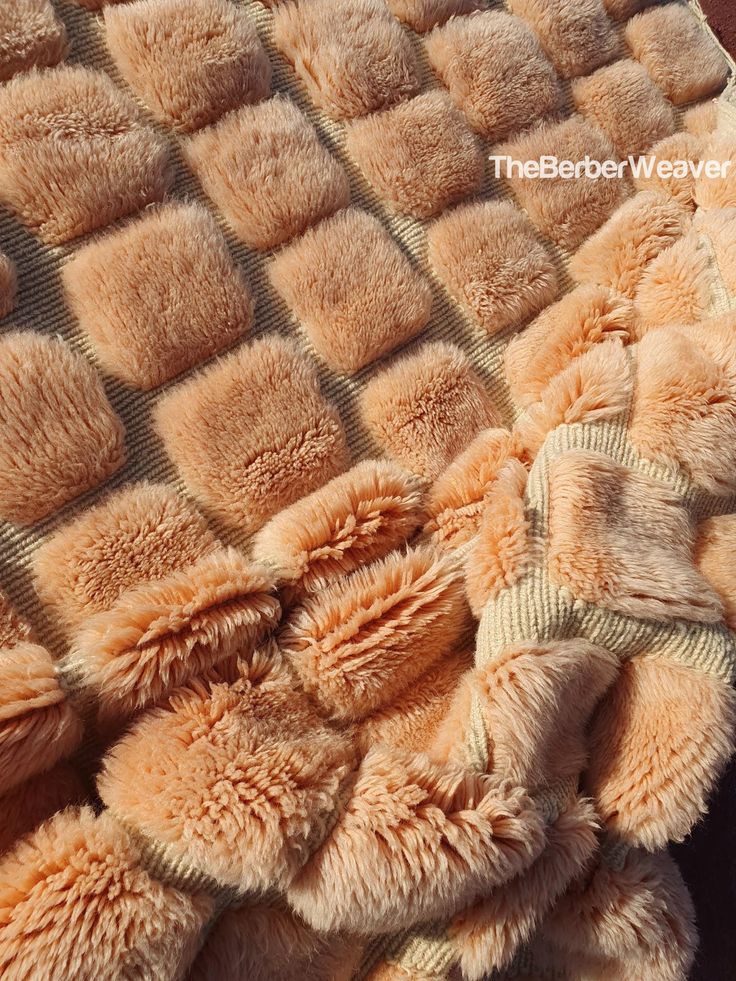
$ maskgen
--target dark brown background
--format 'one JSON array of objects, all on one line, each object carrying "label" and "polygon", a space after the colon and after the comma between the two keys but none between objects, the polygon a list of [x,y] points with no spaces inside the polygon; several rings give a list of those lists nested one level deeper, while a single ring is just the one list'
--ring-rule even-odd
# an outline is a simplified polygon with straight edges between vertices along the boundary
[{"label": "dark brown background", "polygon": [[[708,17],[709,22],[722,43],[732,54],[736,57],[736,0],[701,0],[701,5]],[[736,978],[736,965],[732,976]]]},{"label": "dark brown background", "polygon": [[[687,842],[674,848],[673,852],[687,881],[696,905],[700,942],[695,968],[691,976],[692,981],[734,981],[736,977],[736,762],[730,768],[711,804],[709,816],[695,831]],[[736,57],[736,0],[701,0],[701,4],[712,27],[723,45]]]},{"label": "dark brown background", "polygon": [[695,904],[700,944],[690,981],[736,981],[736,761],[729,769],[710,805],[710,813],[686,842],[671,849],[687,883]]},{"label": "dark brown background", "polygon": [[[709,815],[687,842],[672,849],[690,889],[696,906],[700,944],[695,967],[691,975],[691,981],[736,981],[736,762],[730,768],[711,804]],[[736,57],[736,0],[701,0],[701,4],[714,31],[723,45]]]}]

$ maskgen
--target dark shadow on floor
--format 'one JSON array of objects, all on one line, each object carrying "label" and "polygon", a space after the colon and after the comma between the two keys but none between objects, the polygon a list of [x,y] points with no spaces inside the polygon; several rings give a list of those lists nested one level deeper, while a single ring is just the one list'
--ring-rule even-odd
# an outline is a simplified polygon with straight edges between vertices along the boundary
[{"label": "dark shadow on floor", "polygon": [[696,907],[700,944],[696,962],[689,981],[733,981],[736,977],[736,759],[729,768],[710,804],[709,814],[686,842],[671,849],[686,881]]}]

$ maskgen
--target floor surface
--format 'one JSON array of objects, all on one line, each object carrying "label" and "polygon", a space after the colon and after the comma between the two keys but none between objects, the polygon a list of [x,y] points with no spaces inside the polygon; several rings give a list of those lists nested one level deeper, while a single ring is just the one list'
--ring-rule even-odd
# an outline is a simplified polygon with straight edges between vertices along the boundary
[{"label": "floor surface", "polygon": [[696,963],[689,981],[734,981],[736,977],[736,762],[734,760],[711,803],[709,814],[686,842],[671,849],[687,883],[695,904],[700,942]]},{"label": "floor surface", "polygon": [[701,5],[712,27],[722,44],[736,57],[736,0],[701,0]]},{"label": "floor surface", "polygon": [[[696,906],[700,944],[696,963],[690,981],[734,981],[736,977],[736,761],[731,766],[711,804],[709,815],[687,842],[672,849],[688,884]],[[725,48],[736,58],[736,0],[701,0],[701,4],[714,31]]]}]

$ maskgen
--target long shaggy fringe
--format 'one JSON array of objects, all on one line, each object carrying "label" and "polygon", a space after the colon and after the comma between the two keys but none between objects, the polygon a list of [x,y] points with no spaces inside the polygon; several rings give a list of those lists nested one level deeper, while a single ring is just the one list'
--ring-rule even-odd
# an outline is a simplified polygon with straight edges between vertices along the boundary
[{"label": "long shaggy fringe", "polygon": [[311,925],[320,930],[344,929],[360,933],[390,932],[424,921],[444,917],[469,905],[499,883],[513,877],[532,863],[544,846],[544,826],[542,816],[522,791],[464,771],[437,766],[422,755],[406,756],[376,746],[363,759],[350,798],[327,840],[286,891],[290,902]]},{"label": "long shaggy fringe", "polygon": [[327,729],[302,696],[295,692],[290,674],[278,663],[255,657],[248,674],[233,684],[196,682],[172,696],[166,706],[145,713],[107,755],[98,783],[100,795],[116,817],[164,845],[170,860],[183,861],[225,885],[244,890],[264,890],[287,884],[323,837],[337,809],[342,786],[354,766],[354,753],[348,737]]},{"label": "long shaggy fringe", "polygon": [[40,978],[73,978],[81,981],[128,976],[149,976],[182,979],[196,951],[197,937],[212,911],[212,900],[199,895],[191,896],[155,881],[138,865],[139,853],[129,837],[108,814],[95,815],[90,807],[63,811],[26,838],[0,860],[0,974],[22,981]]},{"label": "long shaggy fringe", "polygon": [[124,592],[113,607],[92,617],[73,638],[73,649],[66,662],[95,694],[97,711],[100,719],[122,718],[156,702],[180,685],[233,654],[249,652],[279,621],[281,609],[266,571],[246,561],[235,549],[222,549],[207,555],[191,566],[160,581],[143,584]]},{"label": "long shaggy fringe", "polygon": [[457,647],[469,622],[460,574],[453,561],[437,554],[433,548],[423,548],[396,553],[365,567],[306,600],[290,614],[279,636],[280,647],[290,660],[306,690],[326,715],[343,720],[358,720],[387,705],[443,655]]},{"label": "long shaggy fringe", "polygon": [[253,545],[253,554],[275,571],[279,580],[289,585],[298,593],[318,593],[331,582],[385,555],[408,539],[421,522],[423,497],[420,480],[389,461],[366,460],[276,515],[256,536]]}]

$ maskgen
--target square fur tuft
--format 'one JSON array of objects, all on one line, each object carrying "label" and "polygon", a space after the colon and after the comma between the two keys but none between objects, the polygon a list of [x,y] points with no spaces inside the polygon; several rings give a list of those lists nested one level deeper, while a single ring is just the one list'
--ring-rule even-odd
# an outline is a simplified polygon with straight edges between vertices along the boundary
[{"label": "square fur tuft", "polygon": [[561,77],[567,79],[587,74],[616,58],[620,51],[618,38],[607,16],[602,0],[509,0],[508,7],[511,12],[527,20],[535,30],[546,54]]},{"label": "square fur tuft", "polygon": [[439,218],[428,231],[428,256],[431,264],[451,295],[473,320],[489,334],[493,335],[528,320],[554,299],[558,291],[558,278],[555,265],[545,247],[538,241],[528,220],[512,203],[484,202],[460,207]]},{"label": "square fur tuft", "polygon": [[206,128],[187,142],[184,153],[207,194],[221,211],[237,236],[251,248],[270,249],[302,233],[310,226],[348,204],[350,193],[347,177],[342,167],[321,143],[314,129],[294,103],[277,95],[266,102],[231,113],[214,126]]},{"label": "square fur tuft", "polygon": [[163,198],[171,181],[166,143],[149,127],[143,124],[133,103],[124,96],[106,74],[76,66],[20,75],[0,89],[0,199],[47,244],[58,245],[109,224]]},{"label": "square fur tuft", "polygon": [[273,260],[269,272],[271,282],[301,323],[318,353],[330,367],[339,372],[353,373],[416,335],[426,324],[431,313],[432,295],[428,282],[417,272],[396,243],[376,218],[357,208],[349,208],[321,223],[285,249]]},{"label": "square fur tuft", "polygon": [[676,118],[674,109],[651,79],[645,69],[637,62],[627,59],[601,69],[590,76],[576,80],[572,86],[573,99],[578,110],[589,120],[598,125],[609,138],[621,158],[638,155],[651,148],[653,144],[673,134],[676,128]]},{"label": "square fur tuft", "polygon": [[[184,975],[196,952],[199,935],[213,912],[214,902],[201,894],[191,895],[157,881],[142,868],[139,848],[109,813],[95,814],[91,807],[64,810],[21,841],[0,861],[0,974],[19,978],[72,978],[81,979],[122,977],[129,972],[139,976],[176,977]],[[75,923],[75,929],[60,929],[60,923]]]},{"label": "square fur tuft", "polygon": [[436,478],[481,430],[493,426],[496,420],[490,397],[460,349],[446,343],[438,342],[424,345],[416,351],[401,357],[371,380],[360,397],[361,415],[366,426],[388,455],[414,473]]},{"label": "square fur tuft", "polygon": [[721,602],[694,565],[692,557],[693,533],[690,517],[679,496],[667,486],[645,474],[624,467],[603,454],[584,450],[566,451],[552,463],[550,477],[548,568],[553,582],[569,589],[576,598],[632,616],[666,621],[675,616],[686,620],[717,622],[722,616]]},{"label": "square fur tuft", "polygon": [[235,343],[249,329],[253,318],[253,303],[243,275],[235,265],[215,221],[202,206],[170,203],[150,212],[120,230],[101,237],[77,252],[62,270],[66,296],[83,329],[87,332],[105,369],[128,384],[141,389],[153,389]]},{"label": "square fur tuft", "polygon": [[315,104],[337,119],[361,116],[390,107],[415,94],[419,87],[418,68],[411,43],[382,0],[295,0],[277,7],[274,16],[274,39],[277,46],[291,63]]},{"label": "square fur tuft", "polygon": [[11,0],[0,7],[0,81],[6,81],[18,73],[26,71],[34,67],[49,67],[57,64],[65,58],[68,49],[66,30],[63,23],[58,19],[49,0]]},{"label": "square fur tuft", "polygon": [[[630,185],[625,177],[599,180],[584,175],[574,180],[556,179],[536,180],[513,174],[506,179],[512,190],[538,229],[562,248],[572,251],[601,226],[630,193]],[[507,155],[518,161],[538,160],[545,155],[552,155],[561,160],[583,161],[587,155],[601,161],[617,159],[615,149],[607,137],[594,125],[579,117],[573,117],[563,122],[542,124],[496,151],[499,155]]]},{"label": "square fur tuft", "polygon": [[0,518],[22,524],[32,524],[51,513],[72,499],[102,483],[121,467],[125,459],[124,428],[109,403],[97,373],[88,362],[58,338],[48,339],[30,331],[6,333],[0,345]]},{"label": "square fur tuft", "polygon": [[717,94],[726,84],[729,72],[726,60],[714,43],[698,23],[688,7],[679,3],[672,3],[662,6],[654,6],[631,19],[626,26],[625,36],[634,56],[647,70],[653,80],[676,106]]},{"label": "square fur tuft", "polygon": [[158,119],[185,131],[196,130],[215,121],[227,112],[266,97],[270,91],[271,66],[253,23],[244,9],[226,0],[138,0],[132,3],[104,8],[107,43],[116,65],[127,82]]},{"label": "square fur tuft", "polygon": [[628,201],[609,219],[607,223],[585,242],[571,259],[570,272],[575,282],[607,286],[632,299],[649,263],[675,243],[688,230],[692,220],[691,212],[681,206],[679,202],[656,191],[641,191]]},{"label": "square fur tuft", "polygon": [[392,552],[381,560],[365,566],[306,599],[289,614],[279,635],[279,646],[293,666],[305,690],[316,703],[321,714],[338,721],[358,721],[387,706],[442,657],[460,644],[469,620],[462,579],[452,561],[428,547]]},{"label": "square fur tuft", "polygon": [[275,513],[345,470],[349,457],[343,428],[337,412],[322,397],[316,376],[306,358],[292,344],[274,336],[250,344],[167,393],[157,405],[154,419],[170,456],[202,505],[226,524],[248,534],[258,529]]},{"label": "square fur tuft", "polygon": [[454,18],[444,26],[436,28],[426,39],[425,44],[431,66],[449,90],[454,102],[464,111],[472,127],[491,141],[500,140],[559,110],[562,98],[558,79],[531,28],[521,19],[502,12],[480,12],[466,17]]},{"label": "square fur tuft", "polygon": [[575,359],[583,355],[595,345],[607,341],[633,342],[636,338],[634,308],[631,301],[606,287],[597,285],[587,285],[578,287],[544,310],[532,324],[509,343],[505,355],[506,376],[513,395],[521,406],[527,406],[540,399],[546,386]]},{"label": "square fur tuft", "polygon": [[429,91],[386,111],[353,121],[347,128],[347,148],[381,198],[392,210],[421,219],[437,214],[448,205],[477,191],[482,181],[484,165],[482,150],[461,113],[443,92]]}]

